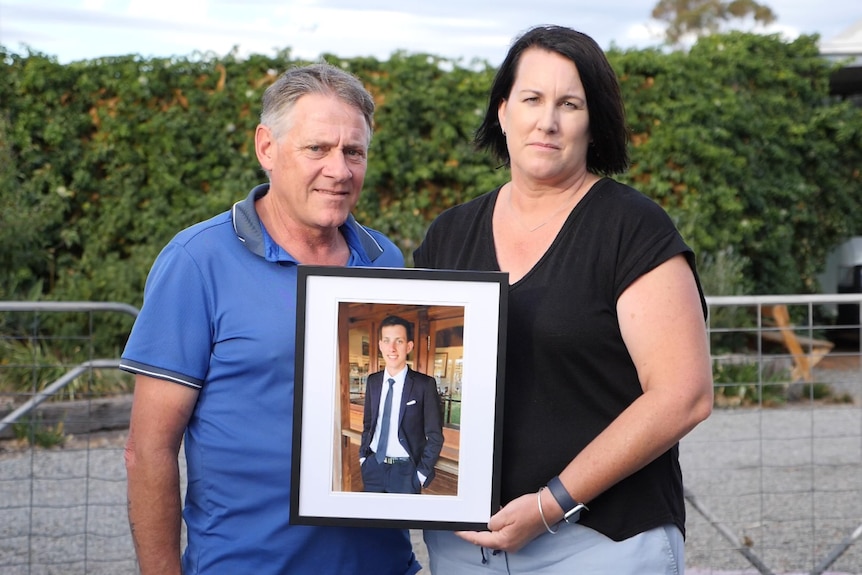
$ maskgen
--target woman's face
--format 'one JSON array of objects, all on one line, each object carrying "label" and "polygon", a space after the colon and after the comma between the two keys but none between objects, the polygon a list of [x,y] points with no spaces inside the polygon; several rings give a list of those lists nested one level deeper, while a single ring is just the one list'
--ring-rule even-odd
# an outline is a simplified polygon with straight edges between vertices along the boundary
[{"label": "woman's face", "polygon": [[526,178],[535,184],[563,186],[583,175],[586,165],[587,151],[590,139],[588,110],[585,92],[575,63],[558,53],[532,47],[524,52],[517,67],[514,82],[509,97],[500,104],[498,111],[500,124],[506,136],[513,178]]}]

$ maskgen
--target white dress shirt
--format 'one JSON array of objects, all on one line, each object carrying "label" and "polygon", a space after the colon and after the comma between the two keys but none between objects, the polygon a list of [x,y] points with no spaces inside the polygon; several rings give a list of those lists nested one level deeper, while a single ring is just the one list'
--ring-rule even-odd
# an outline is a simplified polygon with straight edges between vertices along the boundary
[{"label": "white dress shirt", "polygon": [[370,447],[376,454],[379,441],[383,414],[386,397],[389,392],[389,386],[388,379],[393,378],[395,382],[392,388],[393,395],[392,402],[391,418],[389,426],[389,436],[387,442],[387,451],[383,456],[390,457],[409,457],[409,454],[400,443],[398,437],[398,426],[400,409],[407,368],[406,366],[397,374],[391,375],[384,369],[380,401],[378,409],[379,416],[376,421],[374,435]]}]

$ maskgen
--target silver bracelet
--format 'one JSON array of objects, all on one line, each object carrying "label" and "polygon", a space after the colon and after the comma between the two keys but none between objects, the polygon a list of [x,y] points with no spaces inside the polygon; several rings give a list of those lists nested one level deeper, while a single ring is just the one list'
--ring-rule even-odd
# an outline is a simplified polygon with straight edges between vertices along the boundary
[{"label": "silver bracelet", "polygon": [[538,490],[537,495],[538,508],[541,519],[547,531],[551,534],[555,534],[559,531],[559,527],[557,530],[552,530],[545,518],[543,511],[541,500],[541,492],[546,488],[543,486]]}]

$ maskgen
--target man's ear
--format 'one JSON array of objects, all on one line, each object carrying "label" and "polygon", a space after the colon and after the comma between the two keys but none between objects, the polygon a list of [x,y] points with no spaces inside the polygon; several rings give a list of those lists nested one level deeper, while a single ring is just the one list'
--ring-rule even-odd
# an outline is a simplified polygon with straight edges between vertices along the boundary
[{"label": "man's ear", "polygon": [[259,162],[264,170],[268,172],[272,170],[275,163],[275,152],[277,147],[271,128],[261,124],[257,126],[255,133],[255,151]]},{"label": "man's ear", "polygon": [[414,342],[412,341],[408,341],[407,344],[407,354],[409,355],[412,351],[414,347]]}]

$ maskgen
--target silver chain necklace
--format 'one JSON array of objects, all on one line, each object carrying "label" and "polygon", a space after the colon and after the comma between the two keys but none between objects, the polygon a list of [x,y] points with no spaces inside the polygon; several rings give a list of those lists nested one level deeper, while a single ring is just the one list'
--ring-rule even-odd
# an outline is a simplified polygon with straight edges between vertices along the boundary
[{"label": "silver chain necklace", "polygon": [[559,207],[549,216],[542,222],[532,228],[526,225],[519,217],[514,209],[512,202],[512,192],[510,187],[508,191],[508,204],[513,216],[516,220],[528,233],[532,233],[546,225],[565,208],[570,204],[573,198],[577,197],[577,192]]}]

